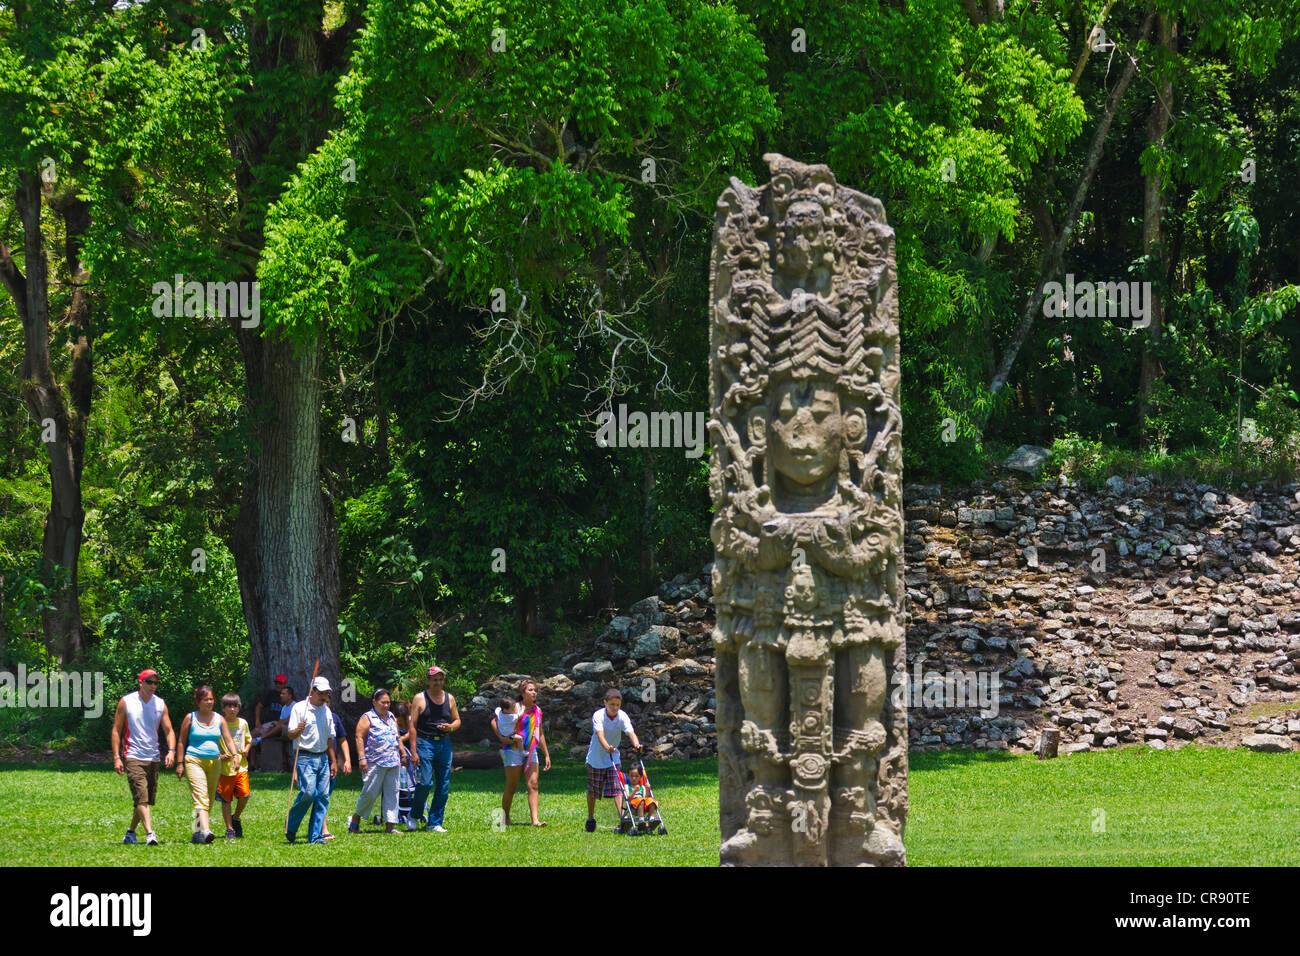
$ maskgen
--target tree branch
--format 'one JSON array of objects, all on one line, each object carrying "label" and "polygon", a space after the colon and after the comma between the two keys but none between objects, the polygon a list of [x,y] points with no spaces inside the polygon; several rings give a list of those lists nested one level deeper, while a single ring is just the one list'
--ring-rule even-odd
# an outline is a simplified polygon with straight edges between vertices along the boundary
[{"label": "tree branch", "polygon": [[[1018,326],[990,383],[990,393],[995,396],[1005,385],[1016,358],[1032,330],[1036,314],[1042,304],[1042,292],[1044,285],[1058,273],[1061,263],[1100,161],[1105,140],[1120,101],[1131,82],[1138,66],[1138,60],[1131,54],[1126,53],[1128,60],[1125,70],[1109,97],[1090,144],[1085,164],[1068,211],[1054,243],[1043,250],[1038,279],[1027,297]],[[1156,15],[1151,11],[1145,19],[1134,45],[1147,39]]]}]

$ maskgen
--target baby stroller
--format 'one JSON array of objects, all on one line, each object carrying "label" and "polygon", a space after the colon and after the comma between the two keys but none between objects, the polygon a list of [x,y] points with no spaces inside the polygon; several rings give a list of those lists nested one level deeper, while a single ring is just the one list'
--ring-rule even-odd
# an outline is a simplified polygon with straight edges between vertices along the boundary
[{"label": "baby stroller", "polygon": [[616,764],[615,770],[623,793],[622,813],[617,830],[619,834],[632,836],[657,834],[666,835],[668,831],[662,819],[658,802],[654,794],[639,753],[635,753],[635,758],[645,790],[645,801],[653,803],[654,808],[650,816],[640,819],[633,813],[631,793],[626,777]]}]

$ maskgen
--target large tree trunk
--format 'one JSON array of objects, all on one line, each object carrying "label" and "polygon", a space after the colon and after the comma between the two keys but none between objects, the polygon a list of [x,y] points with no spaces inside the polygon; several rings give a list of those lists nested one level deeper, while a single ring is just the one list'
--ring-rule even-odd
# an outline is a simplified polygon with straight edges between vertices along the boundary
[{"label": "large tree trunk", "polygon": [[[1163,371],[1156,356],[1161,343],[1164,312],[1164,283],[1169,265],[1169,256],[1162,240],[1162,220],[1165,182],[1161,171],[1157,169],[1145,177],[1143,232],[1143,251],[1145,256],[1154,256],[1158,259],[1160,281],[1153,281],[1148,332],[1143,345],[1139,386],[1138,417],[1138,433],[1141,444],[1145,446],[1150,392],[1153,383]],[[1173,90],[1172,78],[1166,77],[1159,83],[1147,123],[1147,140],[1149,145],[1160,146],[1170,128]],[[1177,27],[1175,21],[1161,14],[1159,24],[1159,43],[1172,52],[1176,50]],[[1156,271],[1153,267],[1150,272],[1153,276]]]},{"label": "large tree trunk", "polygon": [[537,589],[530,587],[521,590],[515,597],[515,606],[516,624],[520,633],[529,637],[541,635],[548,630],[548,625],[542,612]]},{"label": "large tree trunk", "polygon": [[[337,529],[333,506],[323,485],[320,454],[322,334],[297,347],[260,327],[245,329],[231,320],[243,354],[246,410],[256,427],[232,545],[250,642],[252,671],[264,679],[283,671],[301,697],[316,664],[336,689],[340,676],[338,628],[339,582]],[[269,99],[255,82],[244,91],[249,105],[231,112],[226,136],[236,162],[235,179],[242,209],[273,202],[281,172],[306,159],[330,130],[332,90],[326,85],[317,99]],[[348,45],[363,23],[365,5],[359,3],[342,26],[322,32],[319,8],[309,4],[272,22],[262,13],[250,10],[242,17],[250,61],[257,75],[280,74],[316,78],[326,71],[342,74],[348,68]],[[239,238],[244,247],[260,250],[264,242],[262,214],[250,214]],[[252,264],[243,280],[255,279]]]},{"label": "large tree trunk", "polygon": [[337,689],[340,676],[337,621],[339,594],[337,534],[332,505],[322,487],[320,465],[321,338],[317,336],[300,348],[278,336],[268,336],[244,352],[260,375],[248,375],[253,408],[259,410],[254,470],[246,482],[236,533],[235,551],[246,622],[249,626],[253,671],[264,677],[285,672],[299,695],[303,695],[318,660],[320,673]]},{"label": "large tree trunk", "polygon": [[[42,619],[46,650],[64,664],[81,656],[84,642],[79,600],[78,568],[84,521],[80,486],[85,450],[85,421],[90,409],[91,348],[84,330],[90,302],[83,288],[76,290],[66,318],[76,331],[70,382],[71,408],[55,378],[50,354],[49,275],[45,244],[41,229],[42,185],[37,175],[21,171],[14,202],[23,226],[25,276],[18,271],[8,250],[0,247],[0,270],[6,287],[14,297],[24,329],[23,398],[43,433],[46,421],[53,421],[53,441],[45,442],[51,486],[51,504],[45,520],[42,543],[42,569],[51,576],[61,569],[68,577],[64,586],[55,590]],[[63,207],[68,233],[69,269],[74,279],[84,282],[87,276],[78,259],[80,237],[88,223],[84,205],[74,200]]]}]

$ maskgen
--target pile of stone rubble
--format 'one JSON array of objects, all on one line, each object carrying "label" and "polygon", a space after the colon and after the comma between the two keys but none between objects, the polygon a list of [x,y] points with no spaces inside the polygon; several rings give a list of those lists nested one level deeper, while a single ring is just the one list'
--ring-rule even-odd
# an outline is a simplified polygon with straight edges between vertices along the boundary
[{"label": "pile of stone rubble", "polygon": [[911,748],[1032,748],[1044,727],[1059,727],[1063,752],[1141,743],[1158,748],[1192,741],[1289,751],[1300,737],[1300,679],[1295,672],[1300,653],[1300,484],[1227,491],[1190,482],[1157,488],[1143,477],[1130,482],[1116,476],[1099,492],[1088,492],[1056,480],[1025,491],[1012,481],[977,486],[955,499],[936,486],[911,486],[905,495],[909,669],[922,657],[921,674],[996,668],[1001,686],[997,716],[914,708],[910,714]]},{"label": "pile of stone rubble", "polygon": [[[1095,492],[1056,479],[1027,487],[1012,479],[946,492],[937,485],[905,488],[908,671],[896,675],[895,693],[908,692],[911,749],[1032,749],[1046,728],[1059,728],[1061,753],[1139,744],[1163,749],[1191,742],[1290,751],[1300,739],[1300,484],[1228,490],[1190,482],[1168,485],[1114,477]],[[689,757],[715,754],[711,594],[707,568],[695,576],[680,576],[608,623],[596,641],[537,675],[549,738],[581,752],[590,738],[590,717],[606,687],[616,684],[651,756]],[[490,737],[487,722],[502,690],[516,685],[520,675],[503,675],[481,686],[465,708],[465,739]],[[998,675],[993,697],[954,701],[953,686],[975,689],[980,673]]]}]

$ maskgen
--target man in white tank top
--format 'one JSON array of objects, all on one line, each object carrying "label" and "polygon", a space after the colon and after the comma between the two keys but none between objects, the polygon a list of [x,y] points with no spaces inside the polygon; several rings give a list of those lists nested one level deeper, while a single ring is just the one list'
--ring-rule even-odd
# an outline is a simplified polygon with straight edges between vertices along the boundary
[{"label": "man in white tank top", "polygon": [[[131,824],[123,841],[127,844],[138,844],[135,832],[138,823],[143,822],[146,830],[146,845],[157,845],[158,841],[152,827],[150,808],[155,803],[160,756],[169,770],[173,766],[176,750],[176,738],[165,703],[155,692],[158,679],[156,671],[148,668],[139,674],[137,691],[122,698],[117,704],[111,738],[111,745],[115,771],[128,777],[134,808]],[[165,754],[160,753],[160,729],[168,747]]]}]

